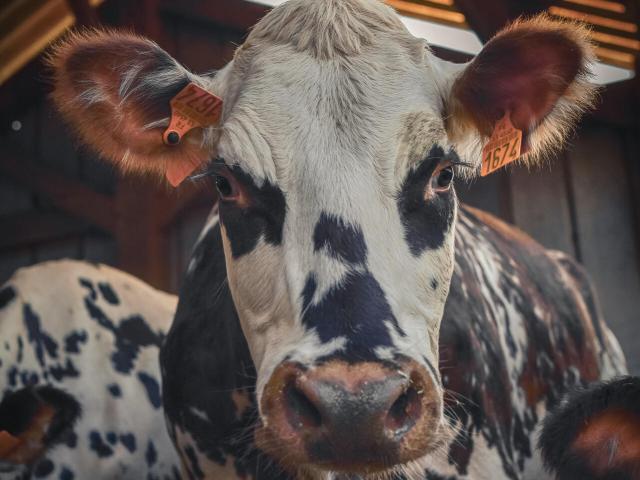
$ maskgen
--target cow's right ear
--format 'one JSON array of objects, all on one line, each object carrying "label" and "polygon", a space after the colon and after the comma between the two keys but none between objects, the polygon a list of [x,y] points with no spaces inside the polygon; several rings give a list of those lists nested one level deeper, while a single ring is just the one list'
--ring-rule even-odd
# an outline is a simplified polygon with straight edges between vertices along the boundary
[{"label": "cow's right ear", "polygon": [[572,480],[576,479],[595,480],[640,479],[640,377],[622,377],[612,381],[599,383],[572,393],[554,410],[545,419],[539,441],[539,445],[545,464],[549,470],[555,473],[558,480]]},{"label": "cow's right ear", "polygon": [[52,49],[48,62],[53,71],[54,83],[53,99],[58,109],[77,133],[81,141],[124,171],[154,172],[168,177],[175,185],[210,156],[211,143],[203,129],[195,129],[185,136],[179,145],[166,145],[163,140],[164,129],[168,126],[171,113],[170,100],[191,82],[207,89],[212,78],[197,76],[186,70],[154,42],[128,33],[94,30],[89,32],[72,34]]}]

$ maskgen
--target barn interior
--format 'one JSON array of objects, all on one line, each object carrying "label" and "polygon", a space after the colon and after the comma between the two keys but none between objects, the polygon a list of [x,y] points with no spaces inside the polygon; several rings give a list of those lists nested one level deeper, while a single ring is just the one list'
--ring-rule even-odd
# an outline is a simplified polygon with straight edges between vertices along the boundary
[{"label": "barn interior", "polygon": [[[82,259],[114,265],[164,290],[177,292],[195,239],[216,198],[212,186],[187,182],[175,190],[145,178],[121,179],[113,169],[100,161],[93,152],[80,148],[53,109],[48,96],[51,90],[50,75],[43,62],[48,46],[72,29],[100,26],[129,29],[151,38],[195,73],[218,69],[229,61],[251,27],[279,0],[212,0],[6,0],[0,7],[0,229],[0,284],[20,267],[61,258]],[[640,77],[638,57],[640,53],[640,3],[628,0],[387,0],[401,15],[412,32],[430,40],[437,55],[454,62],[465,62],[502,27],[520,16],[545,11],[555,17],[584,21],[591,27],[598,57],[595,81],[603,85],[596,109],[586,115],[564,151],[533,171],[514,165],[469,184],[457,184],[458,194],[462,201],[490,212],[521,228],[547,247],[567,252],[584,265],[595,282],[604,315],[623,345],[631,372],[640,374],[640,192]]]}]

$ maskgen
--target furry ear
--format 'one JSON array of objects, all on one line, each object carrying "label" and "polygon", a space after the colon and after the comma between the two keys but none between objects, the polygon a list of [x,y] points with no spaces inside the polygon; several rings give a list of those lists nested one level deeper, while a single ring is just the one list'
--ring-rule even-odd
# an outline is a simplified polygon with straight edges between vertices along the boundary
[{"label": "furry ear", "polygon": [[585,109],[591,106],[597,88],[589,82],[589,65],[595,58],[586,28],[578,24],[553,20],[544,14],[533,18],[518,20],[497,34],[461,72],[454,81],[446,107],[448,132],[453,141],[463,143],[466,148],[474,149],[473,156],[479,159],[477,153],[478,141],[491,135],[498,120],[508,111],[513,126],[523,131],[523,151],[525,159],[534,160],[547,151],[559,148]]},{"label": "furry ear", "polygon": [[210,78],[197,76],[189,72],[152,41],[128,33],[94,30],[71,35],[53,48],[48,60],[54,76],[53,99],[58,109],[78,134],[80,140],[125,171],[155,172],[179,180],[209,157],[210,140],[202,129],[193,130],[178,146],[166,146],[161,135],[169,123],[171,99],[191,81],[206,89],[211,82]]},{"label": "furry ear", "polygon": [[65,435],[69,433],[80,416],[81,410],[79,403],[70,395],[54,387],[46,386],[44,387],[28,387],[5,395],[0,404],[0,461],[15,465],[31,465],[44,456],[49,449],[65,439]]},{"label": "furry ear", "polygon": [[640,478],[640,377],[622,377],[610,382],[599,383],[571,394],[545,419],[539,442],[539,447],[548,470],[556,473],[558,480],[582,479],[587,480],[616,480]]}]

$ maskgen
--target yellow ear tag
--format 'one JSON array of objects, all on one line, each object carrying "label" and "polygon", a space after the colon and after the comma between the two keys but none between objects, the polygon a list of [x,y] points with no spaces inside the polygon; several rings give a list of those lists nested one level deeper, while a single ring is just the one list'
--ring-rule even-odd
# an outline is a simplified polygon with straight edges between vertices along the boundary
[{"label": "yellow ear tag", "polygon": [[519,158],[521,154],[522,142],[522,131],[515,128],[511,122],[510,117],[510,113],[506,112],[504,116],[497,122],[491,137],[483,150],[482,161],[481,176],[486,176]]},{"label": "yellow ear tag", "polygon": [[221,115],[223,102],[221,98],[205,90],[192,82],[184,88],[170,101],[171,111],[171,118],[170,123],[163,135],[164,143],[168,145],[178,145],[186,133],[195,128],[201,128],[217,124]]},{"label": "yellow ear tag", "polygon": [[[166,145],[173,146],[179,145],[185,135],[194,128],[202,128],[218,124],[222,113],[223,102],[221,98],[209,92],[192,82],[184,88],[170,101],[171,111],[171,117],[169,125],[163,134],[163,141]],[[171,162],[167,169],[166,176],[169,181],[174,187],[180,184],[182,180],[192,173],[198,165],[187,164],[176,162]]]}]

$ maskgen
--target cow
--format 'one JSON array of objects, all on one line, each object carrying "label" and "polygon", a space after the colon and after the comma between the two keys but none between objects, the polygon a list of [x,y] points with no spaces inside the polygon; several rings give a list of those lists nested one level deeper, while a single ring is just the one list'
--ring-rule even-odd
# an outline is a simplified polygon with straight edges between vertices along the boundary
[{"label": "cow", "polygon": [[[518,21],[496,35],[469,64],[453,64],[437,59],[424,40],[410,36],[392,9],[375,0],[292,0],[272,10],[255,26],[230,63],[215,74],[195,75],[151,41],[128,33],[96,30],[71,35],[57,46],[49,59],[54,75],[54,102],[80,140],[125,172],[159,174],[175,185],[189,176],[214,182],[220,198],[194,251],[181,292],[176,314],[160,352],[164,408],[169,432],[181,459],[185,479],[283,478],[290,479],[547,479],[534,441],[541,419],[569,388],[626,372],[621,348],[601,317],[595,295],[583,269],[563,253],[548,251],[520,231],[483,212],[457,203],[453,177],[471,178],[480,173],[483,147],[500,124],[521,138],[513,155],[529,166],[560,146],[594,96],[594,88],[588,81],[593,52],[584,27],[543,16]],[[176,134],[172,105],[189,87],[221,107],[216,122]]]},{"label": "cow", "polygon": [[640,478],[640,377],[623,376],[607,382],[601,382],[570,392],[557,408],[552,411],[545,419],[539,443],[545,464],[550,471],[556,472],[558,480],[582,479],[587,480],[627,480]]},{"label": "cow", "polygon": [[180,462],[165,428],[161,397],[160,371],[158,363],[159,348],[175,313],[176,297],[152,288],[132,276],[106,266],[68,260],[50,262],[18,270],[0,290],[0,433],[0,474],[1,479],[42,478],[64,480],[93,478],[167,480],[180,479]]}]

